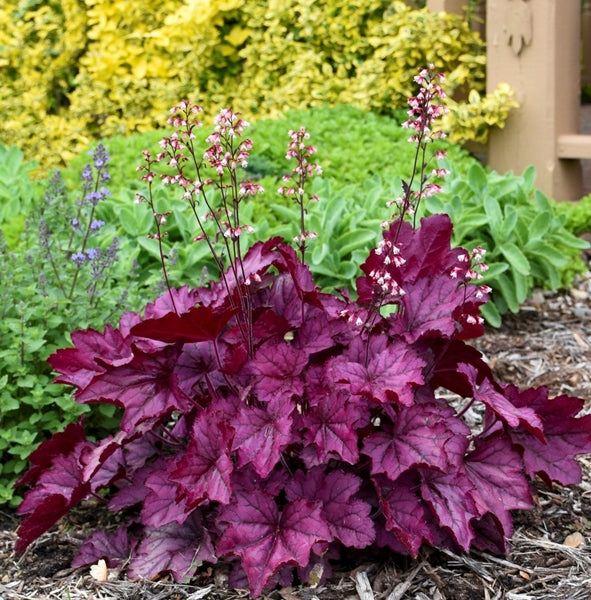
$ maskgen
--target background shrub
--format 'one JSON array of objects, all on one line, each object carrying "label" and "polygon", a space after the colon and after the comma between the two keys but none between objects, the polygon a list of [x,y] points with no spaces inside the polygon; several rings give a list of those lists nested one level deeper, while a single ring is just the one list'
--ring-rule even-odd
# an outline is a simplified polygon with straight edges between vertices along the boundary
[{"label": "background shrub", "polygon": [[[192,99],[212,111],[230,105],[258,118],[282,113],[287,109],[349,102],[387,115],[404,106],[418,67],[432,62],[449,76],[449,84],[459,100],[472,92],[469,112],[463,115],[455,139],[485,138],[489,123],[501,124],[512,104],[506,91],[481,98],[485,88],[485,46],[463,17],[408,8],[403,2],[386,0],[338,0],[271,2],[264,0],[151,0],[133,5],[125,0],[42,0],[7,0],[0,9],[0,111],[4,121],[3,143],[18,139],[27,154],[32,154],[44,165],[62,165],[89,145],[92,139],[153,129],[164,112],[182,98]],[[447,127],[456,128],[453,115]]]}]

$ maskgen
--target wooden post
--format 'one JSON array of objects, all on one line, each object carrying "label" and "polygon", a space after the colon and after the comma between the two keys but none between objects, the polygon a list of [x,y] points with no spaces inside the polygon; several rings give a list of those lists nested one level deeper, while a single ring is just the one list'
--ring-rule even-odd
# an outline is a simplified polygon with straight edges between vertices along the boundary
[{"label": "wooden post", "polygon": [[576,200],[582,195],[582,175],[580,159],[560,159],[558,153],[558,136],[577,134],[579,129],[580,95],[581,0],[488,0],[486,17],[488,50],[487,59],[487,89],[492,92],[501,81],[509,82],[521,107],[512,111],[504,129],[491,131],[489,146],[489,166],[500,172],[512,170],[519,174],[529,165],[535,165],[537,172],[536,186],[548,195],[558,200]]},{"label": "wooden post", "polygon": [[583,6],[581,27],[582,35],[582,83],[586,85],[591,85],[591,0],[584,0]]},{"label": "wooden post", "polygon": [[467,4],[469,0],[427,0],[427,6],[431,12],[438,12],[443,11],[449,13],[456,13],[461,14],[463,9]]}]

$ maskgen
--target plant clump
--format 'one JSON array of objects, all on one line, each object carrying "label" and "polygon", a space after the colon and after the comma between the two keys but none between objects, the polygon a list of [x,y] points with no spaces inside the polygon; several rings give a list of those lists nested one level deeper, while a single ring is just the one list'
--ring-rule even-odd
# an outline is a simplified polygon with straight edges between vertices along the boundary
[{"label": "plant clump", "polygon": [[[221,111],[204,152],[193,145],[200,109],[185,101],[174,108],[171,120],[177,131],[163,140],[158,155],[146,152],[140,169],[148,190],[137,200],[149,206],[156,225],[155,239],[163,239],[168,213],[155,208],[151,187],[157,179],[179,187],[197,219],[196,243],[208,244],[221,276],[202,287],[171,287],[142,314],[127,312],[116,327],[72,333],[73,347],[59,350],[50,359],[60,382],[74,386],[78,403],[111,403],[123,410],[120,431],[97,442],[86,438],[83,419],[57,434],[31,455],[31,468],[19,481],[31,487],[18,511],[24,517],[16,550],[22,550],[81,500],[93,496],[128,519],[120,528],[95,533],[81,546],[77,567],[104,559],[136,580],[170,572],[178,582],[192,578],[202,564],[226,561],[232,566],[231,585],[258,595],[273,586],[330,574],[330,562],[356,549],[379,547],[416,557],[423,544],[468,551],[473,547],[504,554],[513,530],[511,511],[533,507],[532,482],[536,477],[566,485],[577,482],[581,474],[575,455],[591,451],[591,416],[577,417],[583,400],[562,395],[550,401],[545,387],[524,390],[497,382],[481,355],[466,341],[484,333],[480,310],[491,290],[478,279],[486,267],[481,249],[467,250],[451,246],[452,223],[441,213],[414,222],[420,201],[437,192],[425,150],[437,133],[432,124],[442,113],[440,79],[430,68],[415,77],[421,91],[412,99],[408,126],[418,151],[414,177],[405,184],[378,246],[367,256],[356,282],[357,298],[319,291],[304,260],[315,235],[306,229],[307,181],[318,169],[305,129],[290,132],[288,154],[296,163],[281,192],[295,200],[303,219],[295,249],[279,237],[257,242],[245,250],[249,228],[240,221],[240,205],[258,191],[255,183],[239,178],[252,144],[243,135],[248,123],[229,110]],[[468,427],[465,413],[477,407],[484,414],[478,428]]]}]

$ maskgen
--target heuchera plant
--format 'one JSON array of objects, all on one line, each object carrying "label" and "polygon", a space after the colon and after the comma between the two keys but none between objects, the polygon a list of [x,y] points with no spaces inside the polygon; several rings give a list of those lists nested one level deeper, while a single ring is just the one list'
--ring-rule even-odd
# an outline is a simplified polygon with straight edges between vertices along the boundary
[{"label": "heuchera plant", "polygon": [[[170,289],[140,314],[126,313],[117,328],[73,332],[73,347],[57,351],[50,359],[60,382],[72,385],[79,403],[104,402],[123,408],[120,431],[96,443],[85,438],[83,419],[55,435],[30,456],[31,468],[18,482],[31,487],[18,511],[24,518],[16,547],[19,553],[80,501],[93,496],[130,520],[116,530],[94,533],[82,546],[74,566],[106,559],[111,567],[124,567],[134,580],[171,572],[176,581],[190,580],[202,563],[229,562],[233,567],[231,585],[249,588],[254,596],[277,584],[307,580],[310,572],[330,574],[329,561],[355,549],[377,546],[416,557],[423,544],[468,551],[473,548],[505,553],[512,533],[512,510],[532,507],[532,479],[571,485],[581,478],[575,455],[591,451],[591,416],[576,417],[584,402],[564,395],[550,401],[545,387],[523,390],[497,382],[480,353],[465,341],[484,333],[479,310],[490,290],[476,282],[483,265],[481,251],[451,248],[451,220],[440,213],[413,224],[409,218],[423,197],[438,190],[429,180],[425,150],[432,136],[432,121],[441,114],[439,78],[430,67],[416,76],[421,90],[411,101],[409,125],[416,148],[415,181],[405,183],[397,214],[386,224],[381,242],[361,267],[356,300],[319,291],[305,263],[306,245],[315,235],[305,229],[306,181],[318,170],[305,130],[291,131],[288,154],[297,164],[279,192],[299,203],[302,219],[295,249],[277,237],[243,250],[241,243],[249,228],[240,222],[240,204],[259,187],[238,177],[239,169],[247,164],[251,142],[242,136],[247,124],[228,109],[220,113],[204,154],[194,146],[199,108],[185,101],[173,109],[170,121],[178,130],[163,140],[157,157],[146,152],[141,174],[149,189],[144,200],[153,212],[164,263],[166,211],[158,210],[151,191],[159,169],[164,183],[179,186],[195,215],[200,243],[208,243],[222,276],[205,287]],[[480,427],[468,427],[465,414],[478,407],[483,415]]]}]

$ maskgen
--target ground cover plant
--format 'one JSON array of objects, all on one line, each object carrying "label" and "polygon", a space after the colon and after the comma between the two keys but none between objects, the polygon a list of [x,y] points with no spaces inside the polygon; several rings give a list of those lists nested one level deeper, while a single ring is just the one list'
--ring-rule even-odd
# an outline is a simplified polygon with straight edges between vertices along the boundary
[{"label": "ground cover plant", "polygon": [[[576,455],[591,451],[591,416],[578,416],[583,400],[563,395],[550,400],[545,387],[522,390],[496,381],[479,352],[465,341],[483,333],[480,310],[491,290],[477,279],[486,268],[480,247],[468,251],[451,245],[453,229],[449,216],[438,214],[417,220],[416,208],[436,191],[425,157],[434,119],[441,114],[439,78],[430,68],[416,76],[421,91],[411,99],[408,125],[418,160],[379,242],[362,263],[355,302],[345,295],[321,293],[305,263],[315,236],[305,219],[308,180],[320,171],[305,129],[290,130],[287,155],[296,163],[278,191],[299,206],[301,226],[294,247],[278,238],[241,246],[252,225],[241,220],[241,210],[259,184],[240,176],[253,143],[243,135],[247,124],[229,109],[220,112],[204,152],[193,143],[200,110],[186,101],[173,108],[171,122],[178,131],[163,139],[157,155],[146,151],[140,169],[148,190],[137,199],[150,207],[156,244],[165,238],[168,211],[155,210],[153,188],[158,180],[177,187],[194,212],[201,242],[208,246],[221,275],[202,286],[172,288],[139,313],[125,313],[118,326],[73,333],[73,347],[58,350],[50,359],[60,382],[74,386],[79,403],[108,403],[123,409],[120,431],[97,442],[86,439],[83,419],[55,435],[31,455],[31,468],[19,481],[31,487],[18,511],[26,516],[19,529],[19,552],[83,499],[92,495],[129,520],[114,530],[94,533],[81,547],[76,566],[107,560],[110,567],[125,568],[131,578],[151,578],[168,571],[180,582],[193,578],[201,564],[225,560],[233,566],[231,584],[257,595],[274,584],[328,576],[331,560],[356,549],[378,546],[415,556],[424,543],[462,551],[477,548],[504,553],[512,531],[511,510],[532,508],[534,478],[571,485],[581,478]],[[485,414],[480,428],[470,429],[462,417],[477,404]],[[458,394],[458,402],[450,403],[442,388]],[[163,276],[170,283],[163,251]]]},{"label": "ground cover plant", "polygon": [[[141,288],[134,281],[134,254],[121,246],[113,227],[97,216],[97,209],[109,194],[109,157],[104,146],[98,146],[85,166],[74,190],[68,190],[57,170],[44,188],[27,177],[32,165],[23,162],[21,153],[15,148],[2,151],[6,160],[0,168],[6,175],[0,194],[7,194],[0,217],[0,259],[2,266],[0,277],[0,394],[0,503],[16,503],[22,498],[14,497],[13,484],[26,468],[28,455],[55,431],[76,420],[90,409],[75,402],[64,386],[51,386],[52,370],[46,360],[56,349],[70,343],[70,334],[75,328],[117,321],[124,307],[140,306]],[[89,430],[102,436],[118,423],[115,407],[105,405],[94,408],[89,419]]]}]

